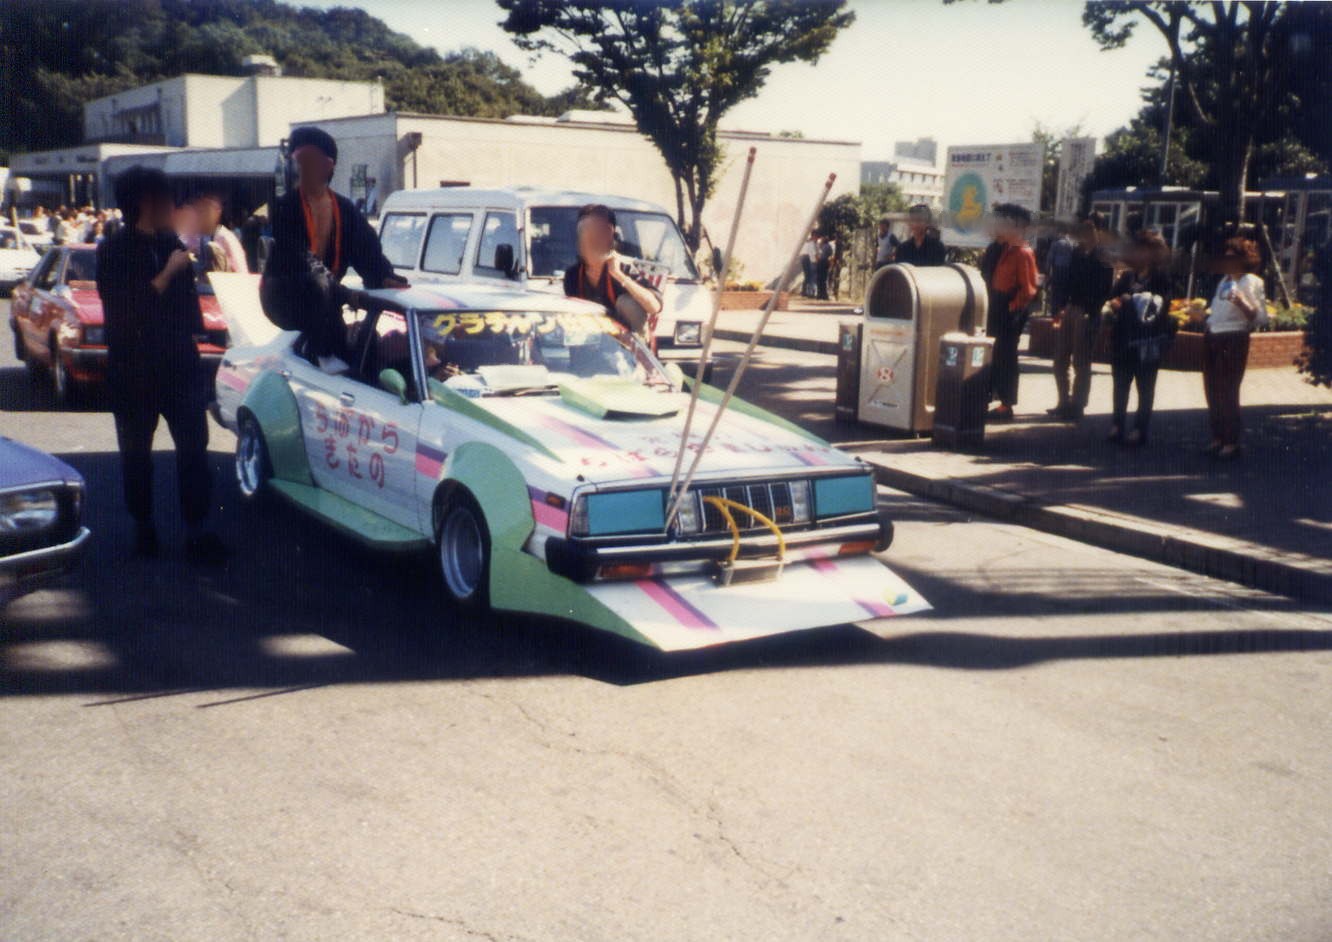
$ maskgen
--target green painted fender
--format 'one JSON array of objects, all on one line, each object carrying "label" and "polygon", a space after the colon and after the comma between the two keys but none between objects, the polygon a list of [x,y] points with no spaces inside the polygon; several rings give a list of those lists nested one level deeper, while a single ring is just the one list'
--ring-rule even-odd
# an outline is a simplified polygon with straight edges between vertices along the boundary
[{"label": "green painted fender", "polygon": [[286,379],[275,372],[269,371],[261,374],[250,386],[246,392],[241,408],[253,414],[262,429],[275,478],[309,486],[315,486],[310,472],[302,432],[299,407]]},{"label": "green painted fender", "polygon": [[481,507],[490,535],[490,600],[494,609],[548,615],[572,620],[647,644],[651,642],[575,582],[551,572],[546,564],[523,549],[535,527],[526,479],[502,450],[481,441],[463,444],[448,457],[443,484],[455,483],[467,489]]}]

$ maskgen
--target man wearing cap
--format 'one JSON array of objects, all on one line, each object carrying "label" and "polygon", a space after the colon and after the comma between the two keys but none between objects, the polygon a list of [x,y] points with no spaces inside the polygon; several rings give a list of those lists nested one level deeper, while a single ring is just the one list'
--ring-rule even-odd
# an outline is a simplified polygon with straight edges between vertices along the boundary
[{"label": "man wearing cap", "polygon": [[275,201],[271,213],[273,243],[261,284],[261,296],[267,315],[280,326],[303,330],[306,356],[328,373],[346,372],[347,338],[341,308],[346,294],[338,288],[349,267],[356,269],[367,289],[408,287],[408,281],[394,275],[392,266],[383,253],[376,233],[350,200],[330,189],[338,152],[334,139],[320,128],[306,126],[295,129],[288,140],[289,152],[297,173],[297,186]]},{"label": "man wearing cap", "polygon": [[896,262],[909,264],[920,267],[941,266],[946,263],[946,248],[936,232],[932,231],[932,214],[928,205],[922,203],[910,207],[908,219],[909,237],[898,245],[895,258]]}]

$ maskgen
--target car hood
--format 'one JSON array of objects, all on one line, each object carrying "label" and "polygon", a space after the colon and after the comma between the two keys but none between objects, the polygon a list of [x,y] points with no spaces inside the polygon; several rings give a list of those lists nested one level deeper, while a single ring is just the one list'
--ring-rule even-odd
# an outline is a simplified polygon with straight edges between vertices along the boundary
[{"label": "car hood", "polygon": [[[671,414],[655,417],[614,414],[598,418],[563,397],[488,397],[471,400],[500,422],[532,438],[563,465],[592,482],[601,483],[671,476],[687,414],[687,396],[681,396],[684,407]],[[723,416],[697,473],[701,478],[721,473],[763,473],[784,474],[817,467],[859,467],[854,459],[794,425],[736,399]],[[690,431],[691,455],[697,450],[716,412],[716,404],[700,399]]]},{"label": "car hood", "polygon": [[84,480],[77,471],[62,461],[46,453],[0,435],[0,490],[31,484],[58,481],[81,484]]}]

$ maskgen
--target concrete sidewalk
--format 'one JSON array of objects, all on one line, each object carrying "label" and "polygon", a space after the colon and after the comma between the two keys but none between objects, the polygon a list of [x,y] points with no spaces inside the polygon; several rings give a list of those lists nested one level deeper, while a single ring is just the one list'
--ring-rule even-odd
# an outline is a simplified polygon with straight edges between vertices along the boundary
[{"label": "concrete sidewalk", "polygon": [[[868,426],[826,426],[817,430],[874,463],[884,484],[983,514],[1281,594],[1332,602],[1332,491],[1326,483],[1332,471],[1332,392],[1307,385],[1293,368],[1250,370],[1242,388],[1246,427],[1245,456],[1237,462],[1218,463],[1200,454],[1207,437],[1205,402],[1199,373],[1164,371],[1159,376],[1151,441],[1144,449],[1123,448],[1103,441],[1109,426],[1111,383],[1108,367],[1096,364],[1088,413],[1079,425],[1051,421],[1044,412],[1057,401],[1050,360],[1023,356],[1018,422],[988,428],[984,446],[973,453],[938,450],[927,441]],[[820,353],[835,353],[837,322],[853,317],[848,306],[802,306],[803,310],[774,313],[763,341],[766,346]],[[834,366],[825,356],[809,357],[809,370],[817,375],[831,416]],[[725,311],[719,328],[747,338],[759,312]]]},{"label": "concrete sidewalk", "polygon": [[[851,305],[838,302],[822,302],[792,297],[787,311],[774,311],[765,330],[762,343],[767,346],[835,356],[839,321],[856,319]],[[748,343],[761,317],[762,310],[723,310],[719,314],[715,337],[720,340]]]}]

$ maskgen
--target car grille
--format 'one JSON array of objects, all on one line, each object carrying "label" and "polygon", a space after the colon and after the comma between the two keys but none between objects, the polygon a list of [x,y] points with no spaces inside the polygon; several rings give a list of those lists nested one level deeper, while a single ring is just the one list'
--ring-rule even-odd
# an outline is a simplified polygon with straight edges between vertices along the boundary
[{"label": "car grille", "polygon": [[[702,521],[702,533],[708,534],[729,532],[729,528],[719,508],[701,500],[710,496],[721,497],[740,503],[768,517],[781,526],[795,522],[791,491],[792,481],[773,482],[761,482],[721,487],[704,487],[691,489],[691,498],[701,503]],[[733,513],[740,530],[766,529],[763,525],[742,513]],[[808,487],[807,481],[798,481],[797,486]]]}]

